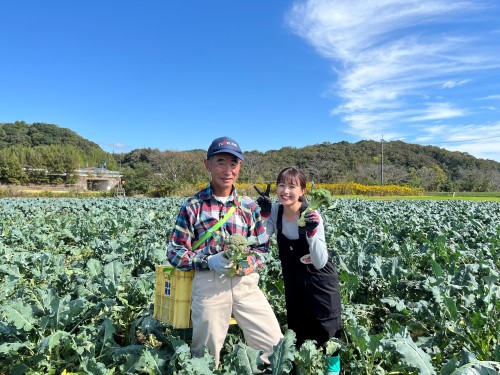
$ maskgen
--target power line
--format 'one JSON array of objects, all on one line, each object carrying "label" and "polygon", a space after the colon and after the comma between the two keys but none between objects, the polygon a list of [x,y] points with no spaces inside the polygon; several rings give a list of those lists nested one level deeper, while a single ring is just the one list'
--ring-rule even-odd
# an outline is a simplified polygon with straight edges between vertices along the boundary
[{"label": "power line", "polygon": [[497,138],[500,138],[500,135],[494,135],[496,136],[485,137],[472,139],[456,141],[440,142],[434,142],[434,144],[441,144],[456,143],[471,142],[481,140]]},{"label": "power line", "polygon": [[[435,145],[442,144],[456,143],[471,142],[488,139],[499,138],[500,138],[500,135],[496,135],[492,136],[479,138],[469,139],[453,141],[433,142],[429,144],[431,144]],[[391,142],[391,140],[387,140],[382,138],[381,141],[386,143]],[[400,140],[398,139],[393,139],[392,141],[396,140]],[[409,143],[411,142],[406,142]]]}]

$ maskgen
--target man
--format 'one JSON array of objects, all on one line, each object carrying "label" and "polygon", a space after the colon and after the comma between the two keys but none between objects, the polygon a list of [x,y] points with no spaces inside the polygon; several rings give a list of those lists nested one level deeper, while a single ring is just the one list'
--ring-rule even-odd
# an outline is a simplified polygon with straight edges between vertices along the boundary
[{"label": "man", "polygon": [[[247,248],[254,253],[266,253],[268,249],[268,237],[260,217],[259,208],[249,197],[237,195],[235,185],[244,157],[238,143],[232,138],[226,136],[215,139],[208,148],[205,166],[211,177],[209,185],[185,201],[181,208],[167,248],[167,257],[171,265],[182,270],[196,270],[193,282],[191,308],[191,317],[193,328],[191,349],[193,356],[202,357],[205,345],[215,358],[216,366],[221,362],[219,358],[229,326],[232,314],[243,332],[247,344],[252,348],[264,351],[263,360],[268,363],[267,357],[283,336],[276,318],[268,302],[258,285],[259,275],[256,271],[262,267],[262,262],[259,256],[248,256],[248,267],[240,268],[235,276],[231,277],[227,274],[234,265],[224,255],[224,243],[214,237],[226,239],[232,234],[239,234],[245,237],[255,237],[255,243]],[[214,234],[203,241],[197,248],[192,248],[217,222],[226,220]],[[231,209],[235,212],[227,214]]]}]

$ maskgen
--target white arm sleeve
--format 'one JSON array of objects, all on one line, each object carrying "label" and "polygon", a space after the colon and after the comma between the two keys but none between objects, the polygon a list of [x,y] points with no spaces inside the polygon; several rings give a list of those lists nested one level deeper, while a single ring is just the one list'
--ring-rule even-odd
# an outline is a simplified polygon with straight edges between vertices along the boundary
[{"label": "white arm sleeve", "polygon": [[311,238],[306,237],[309,246],[311,257],[313,264],[316,269],[321,269],[326,265],[328,258],[328,250],[326,244],[324,228],[322,217],[315,233]]},{"label": "white arm sleeve", "polygon": [[[328,250],[326,245],[323,221],[320,215],[320,222],[313,237],[309,238],[306,235],[306,239],[308,244],[313,265],[317,269],[321,269],[326,265],[328,258]],[[275,233],[277,233],[277,220],[279,204],[273,204],[270,216],[266,220],[265,224],[267,233],[270,237]],[[283,233],[288,239],[295,240],[299,238],[298,229],[298,225],[295,221],[294,223],[283,220]]]},{"label": "white arm sleeve", "polygon": [[277,204],[272,204],[271,213],[267,218],[261,218],[264,222],[266,229],[268,235],[270,239],[274,233],[277,232],[276,227],[277,216],[278,206]]}]

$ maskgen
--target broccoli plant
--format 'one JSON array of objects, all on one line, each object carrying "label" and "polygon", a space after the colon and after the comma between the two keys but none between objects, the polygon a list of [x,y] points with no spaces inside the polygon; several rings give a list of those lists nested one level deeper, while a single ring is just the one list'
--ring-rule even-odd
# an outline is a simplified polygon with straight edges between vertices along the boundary
[{"label": "broccoli plant", "polygon": [[252,245],[256,242],[256,238],[253,236],[246,238],[239,234],[234,234],[225,239],[224,239],[222,244],[220,236],[217,240],[224,247],[224,256],[233,262],[233,267],[229,271],[228,276],[233,276],[237,274],[241,269],[249,267],[248,256],[258,256],[258,253],[253,251],[248,251],[248,247]]},{"label": "broccoli plant", "polygon": [[302,213],[297,222],[299,226],[304,227],[306,224],[305,218],[304,216],[307,212],[318,209],[319,207],[324,206],[330,208],[333,206],[331,193],[327,190],[321,188],[315,189],[314,184],[310,192],[310,200],[308,206]]}]

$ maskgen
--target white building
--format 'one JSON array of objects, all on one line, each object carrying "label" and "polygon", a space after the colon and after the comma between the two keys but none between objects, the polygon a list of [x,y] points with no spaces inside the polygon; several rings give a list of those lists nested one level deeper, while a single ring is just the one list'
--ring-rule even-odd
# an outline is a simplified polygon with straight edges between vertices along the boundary
[{"label": "white building", "polygon": [[75,170],[75,173],[78,178],[76,186],[82,189],[98,191],[110,190],[116,187],[121,187],[120,183],[123,176],[117,171],[111,171],[106,169],[102,167],[89,167],[85,168]]}]

